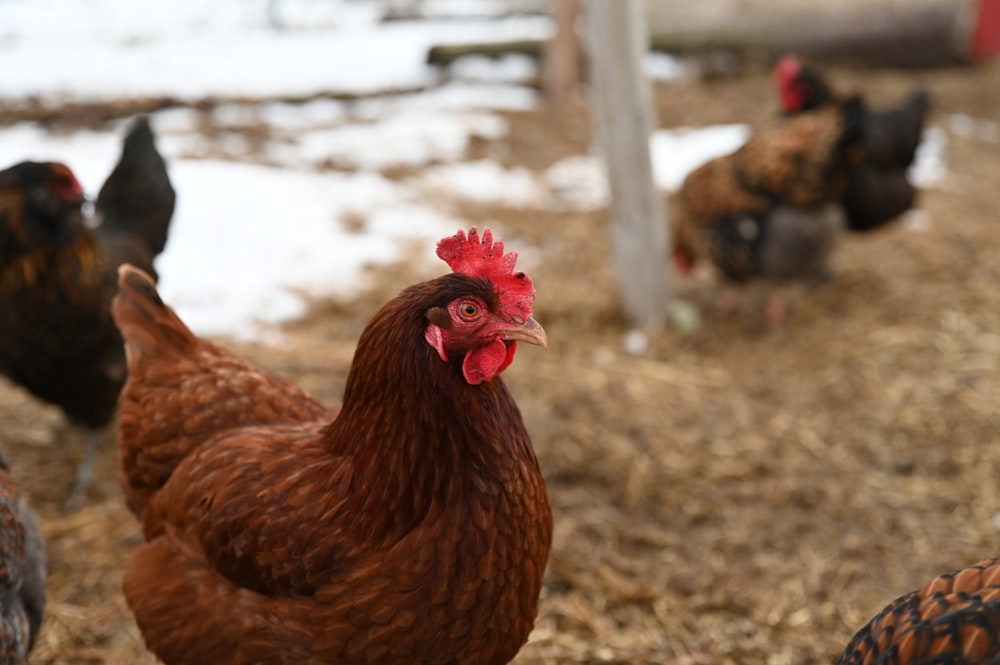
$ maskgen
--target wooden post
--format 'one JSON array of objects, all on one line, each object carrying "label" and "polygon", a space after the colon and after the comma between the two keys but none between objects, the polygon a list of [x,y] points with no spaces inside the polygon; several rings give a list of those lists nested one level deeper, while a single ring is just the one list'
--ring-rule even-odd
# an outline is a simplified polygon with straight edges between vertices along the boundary
[{"label": "wooden post", "polygon": [[577,28],[580,11],[580,0],[551,0],[556,27],[556,33],[544,45],[543,56],[545,92],[551,101],[563,102],[577,92],[580,81],[580,66],[581,62],[580,41]]},{"label": "wooden post", "polygon": [[669,293],[665,268],[667,229],[662,198],[654,185],[649,145],[653,124],[650,86],[643,69],[648,40],[644,19],[642,0],[585,0],[584,17],[591,85],[591,102],[595,125],[595,132],[606,161],[611,193],[611,244],[624,312],[633,325],[661,330],[666,323]]}]

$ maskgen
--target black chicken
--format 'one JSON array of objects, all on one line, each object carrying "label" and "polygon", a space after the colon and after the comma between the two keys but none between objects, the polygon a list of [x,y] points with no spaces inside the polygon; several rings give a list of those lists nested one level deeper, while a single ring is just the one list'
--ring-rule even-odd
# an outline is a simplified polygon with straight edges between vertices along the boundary
[{"label": "black chicken", "polygon": [[17,489],[11,477],[6,461],[0,456],[0,663],[27,664],[26,656],[36,640],[43,616],[46,596],[46,555],[44,541],[41,535],[37,516]]},{"label": "black chicken", "polygon": [[114,416],[118,395],[127,374],[122,340],[110,314],[110,303],[116,289],[117,267],[125,262],[153,271],[152,259],[163,249],[176,198],[163,160],[156,149],[147,118],[135,121],[128,131],[120,161],[103,186],[95,204],[96,227],[91,230],[84,224],[82,188],[67,166],[56,163],[22,162],[0,173],[0,372],[38,397],[61,408],[71,422],[86,429],[87,444],[68,504],[79,504],[89,486],[102,432]]},{"label": "black chicken", "polygon": [[[916,199],[917,191],[908,178],[907,172],[914,160],[930,106],[930,94],[924,90],[918,90],[896,107],[888,109],[873,109],[866,106],[864,118],[864,157],[851,173],[842,200],[849,230],[861,232],[881,227],[912,207]],[[813,111],[837,103],[840,99],[818,70],[804,65],[790,54],[780,60],[775,70],[775,82],[780,95],[783,111],[790,115]]]}]

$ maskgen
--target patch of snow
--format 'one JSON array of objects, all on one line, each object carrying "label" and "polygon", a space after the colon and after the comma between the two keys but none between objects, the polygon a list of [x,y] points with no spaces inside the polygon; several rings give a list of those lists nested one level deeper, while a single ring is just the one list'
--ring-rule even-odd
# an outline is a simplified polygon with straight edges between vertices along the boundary
[{"label": "patch of snow", "polygon": [[653,81],[666,82],[684,79],[693,76],[691,68],[684,60],[672,55],[655,51],[650,51],[644,57],[644,69],[648,77]]},{"label": "patch of snow", "polygon": [[991,143],[1000,143],[1000,123],[990,120],[978,119],[963,113],[954,113],[949,116],[948,123],[950,131],[959,137],[975,139]]},{"label": "patch of snow", "polygon": [[716,157],[728,154],[736,150],[746,141],[750,134],[750,128],[743,124],[731,124],[694,128],[683,127],[656,130],[651,139],[651,157],[653,165],[654,179],[658,187],[670,191],[676,191],[690,172],[702,164]]},{"label": "patch of snow", "polygon": [[558,161],[546,170],[544,180],[551,194],[553,207],[558,209],[579,210],[592,210],[606,207],[610,200],[609,187],[603,161],[588,155],[574,155]]},{"label": "patch of snow", "polygon": [[931,187],[939,184],[944,181],[947,171],[945,164],[945,153],[947,145],[947,137],[942,129],[933,126],[925,128],[920,145],[918,147],[914,162],[910,167],[908,174],[910,182],[917,187]]},{"label": "patch of snow", "polygon": [[475,162],[466,162],[436,166],[421,174],[420,181],[433,195],[444,196],[476,203],[496,203],[511,207],[536,207],[544,198],[543,191],[533,174],[522,166],[508,169],[493,161],[482,160]]}]

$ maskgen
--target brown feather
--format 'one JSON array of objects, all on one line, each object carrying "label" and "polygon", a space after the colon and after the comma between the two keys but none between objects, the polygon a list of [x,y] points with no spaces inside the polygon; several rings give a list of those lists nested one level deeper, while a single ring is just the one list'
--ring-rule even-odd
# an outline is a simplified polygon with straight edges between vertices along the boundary
[{"label": "brown feather", "polygon": [[335,416],[286,381],[266,375],[212,345],[193,338],[134,271],[125,270],[114,312],[129,347],[130,377],[122,396],[120,442],[124,490],[136,501],[149,543],[138,551],[125,578],[125,593],[148,645],[165,663],[411,663],[500,664],[512,659],[531,631],[552,534],[552,518],[544,482],[515,402],[499,378],[474,386],[464,380],[459,356],[444,362],[423,337],[428,312],[468,293],[494,302],[488,282],[454,274],[411,287],[381,309],[362,334],[346,385],[342,410]]}]

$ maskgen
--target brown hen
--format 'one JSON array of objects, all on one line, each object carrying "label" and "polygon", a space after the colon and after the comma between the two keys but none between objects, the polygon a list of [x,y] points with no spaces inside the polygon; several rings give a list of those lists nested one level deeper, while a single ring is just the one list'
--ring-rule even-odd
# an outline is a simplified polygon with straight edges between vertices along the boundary
[{"label": "brown hen", "polygon": [[982,560],[970,567],[937,576],[922,588],[902,596],[888,605],[854,636],[837,661],[837,665],[1000,665],[1000,558]]},{"label": "brown hen", "polygon": [[151,282],[138,270],[123,266],[113,310],[126,342],[130,376],[122,393],[119,440],[123,488],[133,510],[141,517],[147,543],[137,550],[123,581],[126,597],[149,648],[168,665],[204,663],[291,663],[497,665],[512,660],[532,629],[552,534],[552,517],[543,478],[516,404],[498,375],[513,361],[517,341],[546,345],[546,335],[530,314],[535,288],[488,230],[480,237],[474,229],[440,241],[437,252],[456,272],[408,288],[378,311],[360,338],[346,384],[340,413],[333,415],[297,389],[196,338],[158,298]]}]

